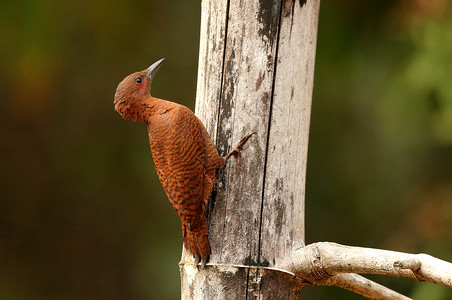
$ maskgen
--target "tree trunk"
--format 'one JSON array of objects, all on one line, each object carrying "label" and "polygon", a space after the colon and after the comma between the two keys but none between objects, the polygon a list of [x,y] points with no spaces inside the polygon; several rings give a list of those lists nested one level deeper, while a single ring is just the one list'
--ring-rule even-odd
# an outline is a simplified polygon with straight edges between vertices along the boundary
[{"label": "tree trunk", "polygon": [[191,255],[184,252],[181,263],[182,299],[298,299],[301,286],[291,275],[259,267],[277,267],[297,249],[304,246],[304,199],[308,136],[312,93],[319,4],[319,0],[236,0],[202,0],[201,34],[196,107],[196,114],[201,118],[223,157],[244,135],[254,131],[258,132],[248,142],[243,150],[241,167],[232,159],[217,174],[216,184],[208,207],[209,234],[212,250],[210,262],[203,270],[194,268]]}]

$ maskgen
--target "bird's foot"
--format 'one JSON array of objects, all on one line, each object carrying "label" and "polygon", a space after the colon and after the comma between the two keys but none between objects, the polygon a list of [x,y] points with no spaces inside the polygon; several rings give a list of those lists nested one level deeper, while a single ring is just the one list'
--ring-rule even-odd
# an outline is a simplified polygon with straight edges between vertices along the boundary
[{"label": "bird's foot", "polygon": [[232,156],[233,156],[237,159],[237,163],[239,166],[240,168],[241,164],[241,151],[246,142],[247,142],[252,135],[257,134],[257,132],[253,132],[243,137],[230,153],[227,154],[224,158],[225,162]]},{"label": "bird's foot", "polygon": [[196,255],[195,258],[194,263],[194,267],[197,268],[198,268],[198,265],[200,261],[200,257]]}]

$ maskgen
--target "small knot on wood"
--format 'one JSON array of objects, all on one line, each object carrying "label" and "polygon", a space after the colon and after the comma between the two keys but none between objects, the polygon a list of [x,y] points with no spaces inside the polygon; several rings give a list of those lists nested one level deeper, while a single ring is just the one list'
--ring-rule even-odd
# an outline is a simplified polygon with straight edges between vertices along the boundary
[{"label": "small knot on wood", "polygon": [[395,269],[407,269],[412,271],[415,278],[420,281],[423,281],[421,277],[419,275],[418,277],[418,272],[421,266],[421,262],[416,258],[411,258],[403,260],[395,261],[393,265]]},{"label": "small knot on wood", "polygon": [[312,245],[304,247],[304,251],[300,252],[302,257],[299,257],[306,263],[302,263],[303,267],[302,275],[301,277],[306,280],[314,284],[318,284],[323,282],[334,275],[329,274],[325,268],[322,260],[321,253],[317,246]]},{"label": "small knot on wood", "polygon": [[413,272],[417,271],[420,267],[421,266],[421,262],[418,259],[414,258],[410,258],[410,259],[395,261],[393,265],[395,269],[408,269],[413,271]]}]

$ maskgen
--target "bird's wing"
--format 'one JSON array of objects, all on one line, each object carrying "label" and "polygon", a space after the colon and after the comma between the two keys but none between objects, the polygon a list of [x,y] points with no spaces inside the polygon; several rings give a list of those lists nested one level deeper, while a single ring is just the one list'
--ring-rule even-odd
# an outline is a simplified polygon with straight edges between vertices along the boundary
[{"label": "bird's wing", "polygon": [[189,109],[184,106],[165,112],[155,124],[149,126],[149,130],[156,130],[150,136],[151,147],[155,164],[160,180],[171,203],[181,217],[183,238],[185,246],[194,255],[196,264],[200,259],[204,265],[209,257],[211,249],[208,239],[208,229],[204,213],[210,191],[205,193],[205,187],[212,187],[211,181],[206,181],[207,169],[207,154],[200,122],[197,118]]},{"label": "bird's wing", "polygon": [[203,200],[204,194],[204,183],[207,165],[207,155],[203,137],[202,129],[197,118],[188,108],[182,106],[169,111],[162,115],[158,125],[152,127],[155,131],[161,128],[161,134],[152,133],[154,141],[151,141],[151,147],[155,164],[160,180],[167,195],[173,206],[181,216],[183,215],[188,218],[199,218],[200,215],[204,216],[205,204]]}]

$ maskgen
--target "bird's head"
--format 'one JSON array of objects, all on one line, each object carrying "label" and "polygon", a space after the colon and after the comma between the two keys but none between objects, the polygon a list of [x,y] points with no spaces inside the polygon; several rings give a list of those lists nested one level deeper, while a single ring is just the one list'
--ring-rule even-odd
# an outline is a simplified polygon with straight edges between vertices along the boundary
[{"label": "bird's head", "polygon": [[129,119],[136,121],[144,107],[144,102],[150,97],[150,93],[152,81],[156,73],[164,60],[163,58],[153,64],[148,68],[142,71],[131,74],[122,80],[117,87],[114,99],[115,109],[124,119]]}]

